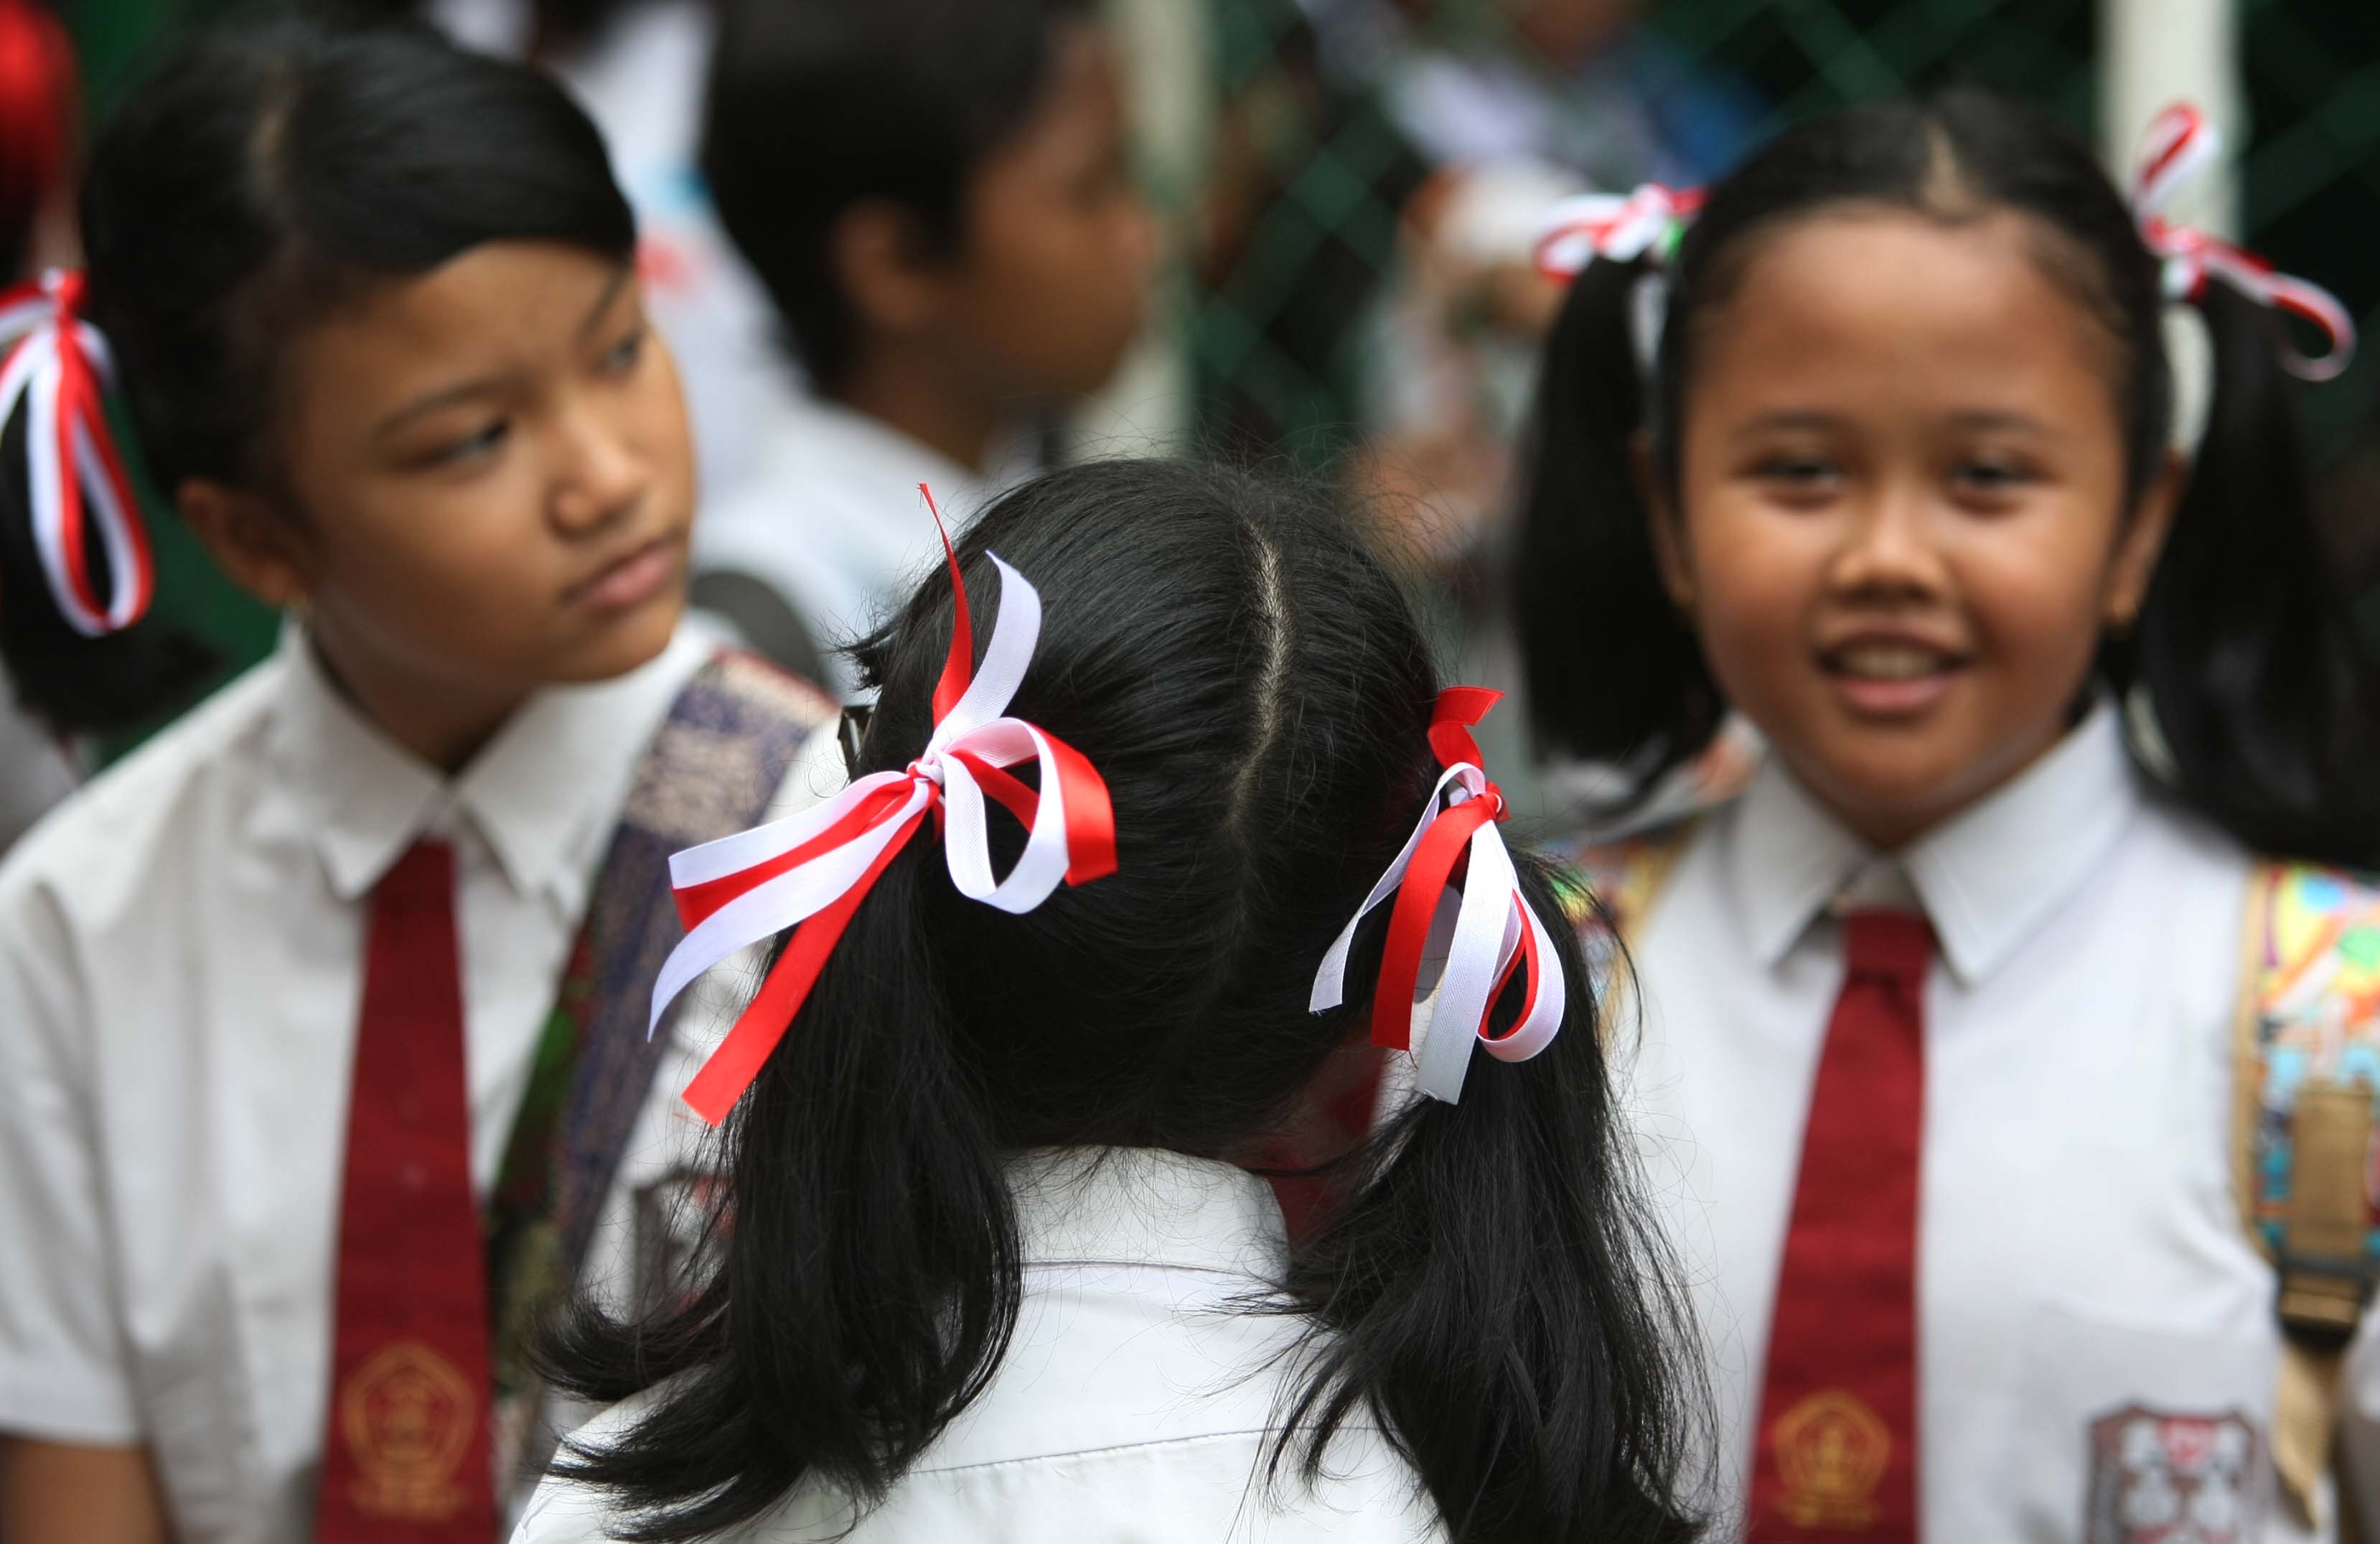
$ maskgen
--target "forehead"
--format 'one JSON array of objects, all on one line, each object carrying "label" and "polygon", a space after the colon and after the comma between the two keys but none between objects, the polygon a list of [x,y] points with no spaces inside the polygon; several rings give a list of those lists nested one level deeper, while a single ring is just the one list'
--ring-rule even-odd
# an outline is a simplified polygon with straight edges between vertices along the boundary
[{"label": "forehead", "polygon": [[1791,222],[1758,238],[1727,299],[1702,320],[1694,386],[1696,399],[1720,395],[1897,410],[1944,407],[2051,413],[2087,395],[2104,408],[2114,365],[2113,341],[2053,263],[2046,235],[2022,214],[1998,211],[1953,224],[1897,208],[1852,208]]},{"label": "forehead", "polygon": [[[338,385],[334,394],[365,417],[397,407],[413,396],[466,380],[534,371],[569,358],[588,322],[626,273],[622,261],[577,247],[544,242],[496,242],[471,249],[425,274],[375,286],[302,332],[292,345],[293,375],[301,386]],[[300,403],[325,394],[308,390]]]}]

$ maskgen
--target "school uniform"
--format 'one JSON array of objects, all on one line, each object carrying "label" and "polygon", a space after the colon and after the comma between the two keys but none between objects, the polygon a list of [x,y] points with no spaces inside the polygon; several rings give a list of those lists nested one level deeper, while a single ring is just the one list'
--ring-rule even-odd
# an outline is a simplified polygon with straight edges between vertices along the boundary
[{"label": "school uniform", "polygon": [[[310,1538],[330,1404],[341,1271],[343,1180],[352,1188],[351,1090],[387,920],[378,908],[399,874],[432,873],[459,1031],[470,1195],[487,1199],[557,1013],[557,996],[627,808],[657,768],[647,743],[698,735],[679,715],[720,667],[691,633],[620,679],[537,693],[452,781],[395,746],[339,695],[295,626],[275,653],[63,806],[0,866],[0,1432],[66,1442],[150,1447],[180,1544],[290,1544]],[[675,1097],[702,1053],[690,1023],[632,1096],[612,1182],[587,1204],[584,1282],[623,1295],[671,1268],[683,1246],[675,1204],[699,1184],[698,1125]],[[808,800],[818,768],[752,771],[786,808]],[[634,992],[608,941],[592,938],[594,991]],[[830,705],[796,685],[793,712],[823,722]],[[689,806],[725,784],[693,778],[674,790]],[[430,1052],[395,1043],[389,1077]],[[686,809],[693,828],[749,817]],[[477,1267],[479,1238],[472,1229],[457,1253]],[[418,1378],[396,1393],[436,1392]]]},{"label": "school uniform", "polygon": [[999,469],[989,476],[968,468],[880,420],[817,396],[802,395],[769,403],[754,474],[739,490],[709,507],[695,534],[695,602],[725,622],[747,646],[849,694],[856,682],[836,649],[870,632],[941,559],[941,539],[917,487],[927,483],[955,530],[988,500],[1033,468],[1023,446],[998,457]]},{"label": "school uniform", "polygon": [[[2265,1541],[2313,1538],[2273,1483],[2271,1426],[2281,1351],[2274,1270],[2243,1235],[2232,1171],[2233,1051],[2251,857],[2152,792],[2128,760],[2116,711],[2103,705],[2034,767],[1891,859],[1871,854],[1772,759],[1739,799],[1701,821],[1632,937],[1642,1037],[1617,1028],[1655,1196],[1690,1283],[1717,1398],[1723,1509],[1774,1527],[1779,1509],[1827,1537],[1856,1537],[1891,1453],[1914,1457],[1917,1537],[1940,1541]],[[1913,1180],[1913,1420],[1880,1419],[1863,1392],[1766,1387],[1807,1343],[1873,1332],[1898,1309],[1877,1301],[1791,1302],[1804,1167],[1853,1125],[1861,1188],[1897,1183],[1876,1134],[1894,1125],[1894,1095],[1875,1066],[1828,1067],[1825,1050],[1860,977],[1846,957],[1879,917],[1912,947],[1906,1007],[1922,1057],[1922,1087],[1909,1083]],[[2380,1407],[2380,1360],[2368,1322],[2347,1355],[2342,1390],[2350,1414]]]},{"label": "school uniform", "polygon": [[[1014,1170],[1024,1245],[1023,1291],[1014,1337],[985,1392],[942,1433],[879,1507],[856,1518],[845,1500],[819,1486],[800,1486],[767,1517],[724,1537],[745,1544],[787,1544],[847,1536],[853,1544],[947,1539],[1008,1544],[1065,1539],[1071,1544],[1386,1544],[1442,1538],[1445,1533],[1413,1474],[1360,1411],[1332,1447],[1325,1476],[1309,1489],[1288,1464],[1277,1488],[1264,1475],[1272,1422],[1296,1367],[1289,1352],[1305,1329],[1294,1318],[1245,1312],[1245,1298],[1266,1296],[1285,1258],[1281,1213],[1264,1182],[1232,1165],[1147,1149],[1036,1153]],[[514,1544],[585,1544],[609,1538],[601,1497],[551,1480],[531,1503]],[[573,1440],[598,1446],[648,1408],[649,1395],[609,1411]]]}]

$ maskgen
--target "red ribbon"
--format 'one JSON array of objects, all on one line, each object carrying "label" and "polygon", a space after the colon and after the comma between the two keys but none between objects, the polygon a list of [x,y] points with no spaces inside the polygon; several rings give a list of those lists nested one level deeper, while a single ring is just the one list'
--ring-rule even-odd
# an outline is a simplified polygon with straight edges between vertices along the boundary
[{"label": "red ribbon", "polygon": [[[721,1123],[752,1082],[801,1009],[843,933],[880,874],[931,814],[941,827],[949,809],[948,779],[971,784],[1035,833],[1043,797],[1004,768],[1037,759],[1060,798],[1064,861],[1062,874],[1050,869],[1046,849],[1037,877],[1025,874],[1043,837],[1034,834],[1008,880],[990,884],[989,853],[962,855],[949,834],[953,878],[964,893],[1013,912],[1029,911],[1060,881],[1081,885],[1116,871],[1117,857],[1112,804],[1104,782],[1087,758],[1047,732],[1015,719],[990,717],[1005,709],[1038,638],[1038,596],[1004,564],[1003,606],[985,668],[1001,675],[983,684],[997,700],[966,705],[977,684],[969,606],[954,549],[941,531],[956,605],[952,641],[933,698],[937,732],[924,755],[905,772],[864,779],[816,817],[796,817],[790,826],[817,829],[711,878],[676,883],[675,897],[688,937],[680,951],[695,946],[705,925],[733,903],[846,848],[867,845],[875,850],[863,870],[817,909],[806,912],[759,990],[686,1091],[686,1100],[707,1122]],[[759,931],[704,939],[695,967],[781,930],[764,910],[754,920]],[[679,855],[673,868],[714,848],[749,849],[759,832]],[[656,990],[655,1018],[675,988],[666,975]],[[966,829],[980,837],[978,806],[970,801]],[[942,522],[927,492],[939,530]]]}]

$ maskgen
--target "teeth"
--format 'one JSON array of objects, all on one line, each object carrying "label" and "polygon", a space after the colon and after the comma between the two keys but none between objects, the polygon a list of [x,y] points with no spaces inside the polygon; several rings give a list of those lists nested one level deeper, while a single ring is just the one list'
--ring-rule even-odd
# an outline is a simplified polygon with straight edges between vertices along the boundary
[{"label": "teeth", "polygon": [[1907,680],[1936,674],[1945,667],[1944,657],[1931,650],[1912,646],[1879,643],[1855,646],[1839,651],[1834,659],[1841,671],[1849,675],[1888,680]]}]

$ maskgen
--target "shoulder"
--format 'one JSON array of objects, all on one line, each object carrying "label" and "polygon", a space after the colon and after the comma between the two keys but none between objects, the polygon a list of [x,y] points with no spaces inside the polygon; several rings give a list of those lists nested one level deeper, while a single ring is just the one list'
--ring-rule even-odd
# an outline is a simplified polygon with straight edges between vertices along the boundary
[{"label": "shoulder", "polygon": [[1572,926],[1590,938],[1614,931],[1625,939],[1640,932],[1682,857],[1706,823],[1699,817],[1692,816],[1623,835],[1583,834],[1547,845],[1546,855],[1560,867],[1565,910]]},{"label": "shoulder", "polygon": [[0,863],[0,927],[7,927],[43,899],[71,901],[78,914],[106,917],[137,901],[174,852],[204,839],[212,823],[193,820],[194,806],[213,793],[239,794],[258,775],[261,736],[284,667],[276,655],[253,667],[55,807]]}]

